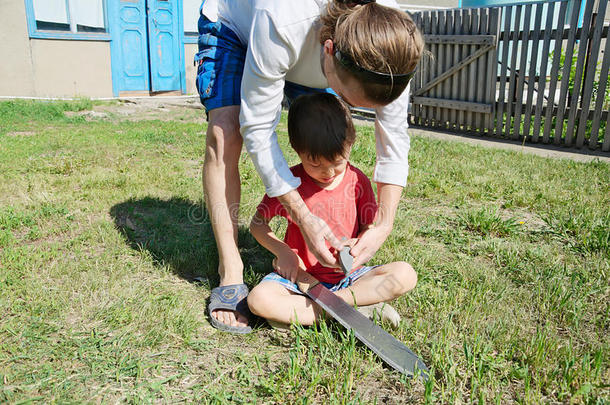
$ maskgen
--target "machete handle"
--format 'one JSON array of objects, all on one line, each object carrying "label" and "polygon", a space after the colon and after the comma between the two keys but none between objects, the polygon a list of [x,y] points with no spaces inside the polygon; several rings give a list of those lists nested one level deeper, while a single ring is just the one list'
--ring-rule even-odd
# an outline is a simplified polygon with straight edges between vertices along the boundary
[{"label": "machete handle", "polygon": [[350,274],[352,270],[353,260],[353,256],[351,256],[351,246],[344,246],[340,251],[338,256],[339,260],[340,267],[343,272],[346,276]]},{"label": "machete handle", "polygon": [[309,273],[303,270],[299,269],[296,282],[298,286],[300,291],[306,294],[312,288],[320,282],[317,279]]}]

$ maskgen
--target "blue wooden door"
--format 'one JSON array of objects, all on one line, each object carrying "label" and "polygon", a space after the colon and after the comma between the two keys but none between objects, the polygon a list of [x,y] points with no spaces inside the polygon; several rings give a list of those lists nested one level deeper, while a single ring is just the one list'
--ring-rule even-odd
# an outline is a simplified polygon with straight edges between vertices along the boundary
[{"label": "blue wooden door", "polygon": [[108,2],[111,37],[111,48],[113,91],[116,97],[126,91],[185,91],[184,70],[185,70],[181,14],[182,10],[179,0],[113,0]]},{"label": "blue wooden door", "polygon": [[146,23],[147,17],[146,0],[121,0],[109,2],[109,12],[111,25],[111,48],[113,83],[113,89],[116,96],[119,91],[130,91],[149,90],[150,86],[149,79],[148,36]]},{"label": "blue wooden door", "polygon": [[178,4],[178,0],[148,0],[148,21],[149,43],[151,87],[151,91],[165,91],[178,90],[181,88],[180,49],[181,47],[180,38]]}]

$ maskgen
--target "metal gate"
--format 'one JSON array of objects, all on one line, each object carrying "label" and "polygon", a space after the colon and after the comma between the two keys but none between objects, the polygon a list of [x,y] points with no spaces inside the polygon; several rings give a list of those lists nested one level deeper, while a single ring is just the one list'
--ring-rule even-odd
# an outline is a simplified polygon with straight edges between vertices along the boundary
[{"label": "metal gate", "polygon": [[497,73],[497,40],[500,26],[499,8],[426,11],[414,14],[413,18],[423,33],[429,53],[422,58],[418,73],[412,83],[412,107],[410,122],[415,125],[463,131],[476,131],[491,134],[494,130],[494,120]]},{"label": "metal gate", "polygon": [[545,0],[497,7],[449,10],[438,10],[415,13],[413,17],[425,36],[429,57],[423,58],[412,86],[413,95],[410,121],[412,125],[486,135],[526,142],[543,143],[610,151],[610,43],[608,36],[610,25],[604,20],[609,0]]}]

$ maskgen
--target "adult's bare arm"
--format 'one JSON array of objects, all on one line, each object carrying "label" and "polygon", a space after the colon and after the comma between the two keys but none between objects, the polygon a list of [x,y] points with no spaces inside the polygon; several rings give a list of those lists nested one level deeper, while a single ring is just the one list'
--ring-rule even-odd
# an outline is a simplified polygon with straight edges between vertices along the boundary
[{"label": "adult's bare arm", "polygon": [[350,253],[354,256],[353,269],[367,262],[377,251],[385,241],[392,231],[398,205],[402,192],[403,187],[398,185],[383,183],[377,183],[379,205],[377,217],[374,226],[370,227],[360,234],[359,239],[355,246],[352,248]]},{"label": "adult's bare arm", "polygon": [[329,250],[325,242],[326,239],[335,249],[339,250],[342,245],[330,228],[322,219],[312,214],[297,191],[294,190],[277,197],[282,204],[286,209],[293,220],[299,227],[306,243],[310,250],[322,265],[328,267],[339,267],[337,260]]}]

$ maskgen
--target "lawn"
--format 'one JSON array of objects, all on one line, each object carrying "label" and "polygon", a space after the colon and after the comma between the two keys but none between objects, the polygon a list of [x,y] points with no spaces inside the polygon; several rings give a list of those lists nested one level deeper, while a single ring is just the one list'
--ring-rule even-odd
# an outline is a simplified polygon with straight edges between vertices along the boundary
[{"label": "lawn", "polygon": [[[571,403],[601,404],[610,402],[610,165],[601,162],[581,163],[416,137],[411,141],[409,186],[405,187],[393,233],[371,262],[409,261],[419,274],[418,286],[393,303],[404,319],[394,335],[422,357],[434,375],[428,384],[410,380],[389,369],[370,351],[332,321],[311,329],[294,326],[288,335],[259,322],[253,334],[236,337],[211,328],[205,310],[210,288],[218,285],[217,258],[209,221],[202,205],[201,173],[205,126],[202,110],[187,108],[160,113],[122,115],[122,106],[81,102],[34,103],[17,101],[0,104],[0,403],[90,402],[304,403]],[[247,282],[251,287],[269,271],[271,258],[250,236],[246,227],[264,189],[246,153],[241,157],[242,193],[240,244]],[[361,126],[351,161],[370,176],[374,167],[375,145],[372,127]],[[291,164],[297,156],[289,149],[284,119],[279,128],[280,142]],[[280,233],[285,225],[279,220],[272,224]],[[102,108],[103,114],[85,113]]]}]

